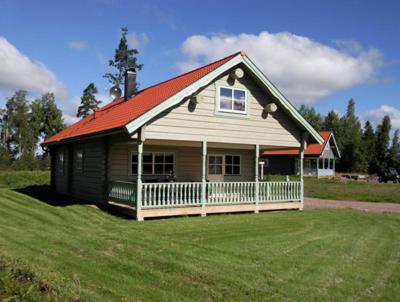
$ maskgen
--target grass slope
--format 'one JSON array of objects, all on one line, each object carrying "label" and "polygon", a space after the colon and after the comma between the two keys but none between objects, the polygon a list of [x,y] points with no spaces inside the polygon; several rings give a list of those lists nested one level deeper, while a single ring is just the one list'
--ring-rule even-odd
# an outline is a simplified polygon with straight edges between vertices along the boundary
[{"label": "grass slope", "polygon": [[357,181],[341,181],[333,179],[319,179],[311,177],[307,177],[304,184],[305,192],[305,196],[324,199],[345,200],[367,201],[376,202],[383,202],[400,203],[400,184]]},{"label": "grass slope", "polygon": [[205,218],[197,217],[138,222],[113,216],[96,208],[84,205],[55,207],[8,189],[0,189],[0,258],[23,261],[36,277],[49,288],[56,288],[53,298],[60,296],[60,300],[78,298],[91,301],[163,301],[214,300],[241,301],[245,300],[294,301],[352,301],[357,299],[361,301],[394,300],[400,296],[400,215],[362,213],[349,210],[318,210],[210,216]]},{"label": "grass slope", "polygon": [[15,171],[9,170],[11,171],[0,171],[0,188],[14,188],[12,189],[24,188],[28,186],[39,185],[50,185],[50,171]]}]

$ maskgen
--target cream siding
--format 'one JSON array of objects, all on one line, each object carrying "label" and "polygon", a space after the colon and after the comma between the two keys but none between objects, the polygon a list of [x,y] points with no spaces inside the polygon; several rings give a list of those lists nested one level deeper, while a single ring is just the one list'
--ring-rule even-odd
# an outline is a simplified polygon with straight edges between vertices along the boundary
[{"label": "cream siding", "polygon": [[[144,153],[149,152],[173,152],[175,156],[175,172],[177,180],[182,182],[191,181],[201,181],[201,151],[200,147],[191,147],[155,146],[151,145],[147,147],[145,141],[144,148]],[[120,144],[114,144],[110,147],[109,156],[109,164],[108,171],[110,180],[136,181],[136,176],[130,174],[130,159],[131,153],[136,151],[136,144],[118,143]],[[216,154],[237,155],[241,155],[241,175],[234,176],[230,175],[223,176],[225,181],[249,181],[254,180],[254,151],[250,150],[230,149],[224,149],[208,148],[208,154]],[[166,178],[165,176],[143,175],[143,180],[159,178],[161,180]]]},{"label": "cream siding", "polygon": [[[263,112],[263,108],[271,101],[271,97],[256,84],[250,77],[246,76],[240,80],[236,80],[233,86],[228,79],[228,75],[224,75],[202,90],[197,96],[198,104],[194,105],[188,100],[153,120],[146,128],[146,138],[155,139],[166,139],[192,141],[200,141],[205,140],[213,142],[249,144],[258,144],[266,146],[299,147],[300,133],[297,126],[292,122],[282,108],[278,108],[277,112],[268,115]],[[247,90],[247,97],[248,113],[244,115],[232,113],[224,113],[218,112],[217,95],[218,86],[241,88]]]}]

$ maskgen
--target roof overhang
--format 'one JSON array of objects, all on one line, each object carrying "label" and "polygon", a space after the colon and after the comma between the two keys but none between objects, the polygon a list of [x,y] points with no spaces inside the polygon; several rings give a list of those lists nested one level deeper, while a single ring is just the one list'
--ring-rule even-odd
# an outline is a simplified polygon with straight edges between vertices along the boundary
[{"label": "roof overhang", "polygon": [[214,70],[161,103],[124,126],[129,134],[133,134],[141,127],[166,110],[180,103],[184,99],[192,95],[202,88],[208,85],[219,76],[237,65],[242,64],[246,67],[275,98],[288,114],[294,120],[303,128],[303,132],[309,133],[311,138],[321,145],[324,141],[323,139],[319,134],[301,115],[289,101],[272,83],[248,57],[242,53],[239,53],[234,57]]}]

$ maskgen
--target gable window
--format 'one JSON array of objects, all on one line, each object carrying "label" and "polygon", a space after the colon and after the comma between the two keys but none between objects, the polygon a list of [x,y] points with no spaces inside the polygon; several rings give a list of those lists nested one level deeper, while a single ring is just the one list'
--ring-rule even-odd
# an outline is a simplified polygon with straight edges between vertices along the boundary
[{"label": "gable window", "polygon": [[64,175],[64,152],[62,151],[57,154],[57,170],[59,175]]},{"label": "gable window", "polygon": [[[174,153],[168,152],[144,152],[143,155],[143,175],[168,175],[174,173],[174,168],[175,158]],[[138,159],[137,154],[133,152],[131,155],[131,175],[137,175]]]},{"label": "gable window", "polygon": [[240,175],[240,156],[226,155],[225,158],[225,174],[228,175]]},{"label": "gable window", "polygon": [[246,91],[242,89],[222,87],[219,87],[219,111],[224,112],[238,113],[245,114],[247,113],[247,102]]},{"label": "gable window", "polygon": [[84,158],[83,150],[77,150],[75,153],[75,165],[76,171],[81,172],[83,172],[83,156]]}]

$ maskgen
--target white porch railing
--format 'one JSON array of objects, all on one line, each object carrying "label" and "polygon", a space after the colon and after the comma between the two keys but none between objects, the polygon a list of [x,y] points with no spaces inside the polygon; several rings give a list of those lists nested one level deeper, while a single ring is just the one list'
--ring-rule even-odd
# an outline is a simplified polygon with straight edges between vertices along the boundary
[{"label": "white porch railing", "polygon": [[206,190],[207,194],[206,199],[206,204],[214,204],[251,203],[255,201],[255,188],[256,182],[210,182],[206,184]]},{"label": "white porch railing", "polygon": [[167,207],[195,205],[199,205],[201,198],[201,182],[190,182],[186,183],[176,182],[171,183],[143,183],[142,200],[142,208]]},{"label": "white porch railing", "polygon": [[[301,201],[303,192],[302,187],[302,182],[298,181],[287,181],[271,182],[209,182],[205,183],[204,198],[204,203],[202,203],[202,182],[196,182],[148,183],[142,184],[141,204],[141,208],[158,208],[188,206],[213,205],[230,204],[281,202],[288,202]],[[136,207],[136,183],[114,181],[109,183],[109,200],[126,204]],[[258,199],[256,193],[258,191]],[[258,190],[256,189],[258,184]]]}]

